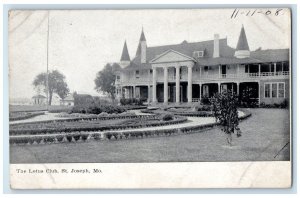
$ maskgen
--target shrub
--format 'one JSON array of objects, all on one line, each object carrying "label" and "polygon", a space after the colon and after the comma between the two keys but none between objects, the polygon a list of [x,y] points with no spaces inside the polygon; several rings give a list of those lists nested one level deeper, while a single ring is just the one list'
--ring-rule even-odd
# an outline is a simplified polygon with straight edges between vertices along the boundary
[{"label": "shrub", "polygon": [[74,106],[72,110],[72,113],[83,113],[96,114],[100,114],[104,112],[109,113],[107,114],[117,113],[121,113],[125,111],[126,110],[122,107],[114,105],[104,104],[99,104],[93,103],[87,106]]},{"label": "shrub", "polygon": [[281,108],[288,108],[289,106],[289,102],[286,98],[280,105]]},{"label": "shrub", "polygon": [[144,99],[129,98],[121,98],[120,100],[120,104],[125,106],[126,105],[143,105],[143,103]]},{"label": "shrub", "polygon": [[211,106],[209,105],[197,105],[199,106],[195,106],[195,111],[211,111]]},{"label": "shrub", "polygon": [[166,114],[162,116],[162,120],[165,121],[169,121],[174,119],[174,116],[171,114]]},{"label": "shrub", "polygon": [[203,105],[210,105],[211,103],[209,97],[206,95],[204,95],[201,99],[200,103]]}]

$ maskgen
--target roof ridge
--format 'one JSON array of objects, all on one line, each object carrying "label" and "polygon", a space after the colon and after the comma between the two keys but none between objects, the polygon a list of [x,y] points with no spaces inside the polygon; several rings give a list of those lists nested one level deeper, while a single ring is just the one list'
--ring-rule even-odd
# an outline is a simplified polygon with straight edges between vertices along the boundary
[{"label": "roof ridge", "polygon": [[[174,46],[184,45],[183,44],[185,45],[190,44],[197,44],[207,42],[212,42],[215,40],[213,39],[210,40],[201,41],[193,42],[181,43],[183,42],[176,44],[161,45],[160,46],[156,45],[158,46],[147,46],[147,48],[161,47]],[[227,40],[227,36],[226,38],[221,38],[218,40]]]}]

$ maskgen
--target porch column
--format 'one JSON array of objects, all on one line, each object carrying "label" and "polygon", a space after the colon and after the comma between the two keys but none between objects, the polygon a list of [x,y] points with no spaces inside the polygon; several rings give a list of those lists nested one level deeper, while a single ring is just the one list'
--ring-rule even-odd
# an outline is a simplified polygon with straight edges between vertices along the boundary
[{"label": "porch column", "polygon": [[237,82],[237,93],[235,94],[239,95],[239,88],[240,82]]},{"label": "porch column", "polygon": [[[258,106],[260,106],[260,81],[258,81]],[[271,92],[270,94],[272,94]]]},{"label": "porch column", "polygon": [[153,91],[152,95],[153,97],[152,102],[155,103],[157,102],[156,91],[157,86],[156,88],[157,82],[157,71],[156,67],[153,67],[153,87],[152,91]]},{"label": "porch column", "polygon": [[148,85],[148,101],[147,101],[149,105],[150,103],[151,97],[150,99],[151,91],[151,87],[152,86]]},{"label": "porch column", "polygon": [[192,66],[188,66],[188,103],[191,103],[192,101]]},{"label": "porch column", "polygon": [[218,93],[220,93],[220,89],[221,83],[218,83]]},{"label": "porch column", "polygon": [[257,65],[259,66],[258,70],[259,74],[259,78],[261,75],[261,64]]},{"label": "porch column", "polygon": [[274,63],[274,77],[276,74],[276,63]]},{"label": "porch column", "polygon": [[180,65],[176,66],[176,103],[179,104],[180,102],[180,66],[178,66]]},{"label": "porch column", "polygon": [[199,95],[200,103],[201,101],[202,95],[202,91],[201,86],[202,86],[200,82],[199,85],[199,92],[200,90]]},{"label": "porch column", "polygon": [[219,65],[219,78],[221,78],[221,65]]},{"label": "porch column", "polygon": [[199,65],[200,69],[199,67],[200,78],[201,80],[202,74],[202,67],[200,66]]},{"label": "porch column", "polygon": [[164,103],[167,104],[168,102],[168,67],[164,67]]},{"label": "porch column", "polygon": [[133,98],[136,98],[136,87],[134,86],[132,86],[133,90]]}]

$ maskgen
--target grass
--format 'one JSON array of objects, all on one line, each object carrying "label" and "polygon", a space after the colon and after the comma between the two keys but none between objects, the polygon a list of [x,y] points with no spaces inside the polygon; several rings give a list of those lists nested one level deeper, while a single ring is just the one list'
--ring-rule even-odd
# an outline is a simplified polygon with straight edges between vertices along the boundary
[{"label": "grass", "polygon": [[285,109],[251,109],[252,116],[239,124],[242,131],[242,137],[238,138],[234,137],[233,142],[234,146],[230,147],[226,144],[225,135],[221,132],[220,127],[194,134],[165,137],[115,141],[93,141],[85,143],[69,143],[61,144],[13,146],[10,147],[10,163],[52,163],[85,162],[169,162],[200,161],[259,161],[290,160],[289,111]]}]

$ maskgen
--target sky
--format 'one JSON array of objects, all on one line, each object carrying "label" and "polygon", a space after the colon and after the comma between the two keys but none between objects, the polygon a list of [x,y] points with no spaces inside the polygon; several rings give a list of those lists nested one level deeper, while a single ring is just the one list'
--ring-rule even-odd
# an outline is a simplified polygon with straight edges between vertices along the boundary
[{"label": "sky", "polygon": [[42,72],[46,72],[47,62],[47,41],[48,19],[49,13],[49,29],[48,58],[49,70],[57,69],[66,76],[66,80],[71,92],[88,93],[94,95],[100,95],[95,90],[94,80],[97,73],[104,67],[106,63],[119,62],[124,42],[126,39],[130,57],[134,58],[142,28],[143,27],[148,47],[171,44],[178,44],[185,40],[189,42],[195,42],[213,39],[214,34],[219,34],[221,39],[227,37],[229,46],[236,47],[241,27],[244,24],[250,50],[254,50],[258,48],[269,49],[290,48],[290,38],[291,30],[289,10],[282,10],[275,16],[276,9],[240,9],[238,13],[232,9],[199,9],[151,10],[81,10],[23,11],[19,10],[11,11],[9,17],[9,60],[10,98],[30,98],[36,94],[32,83],[36,75]]}]

